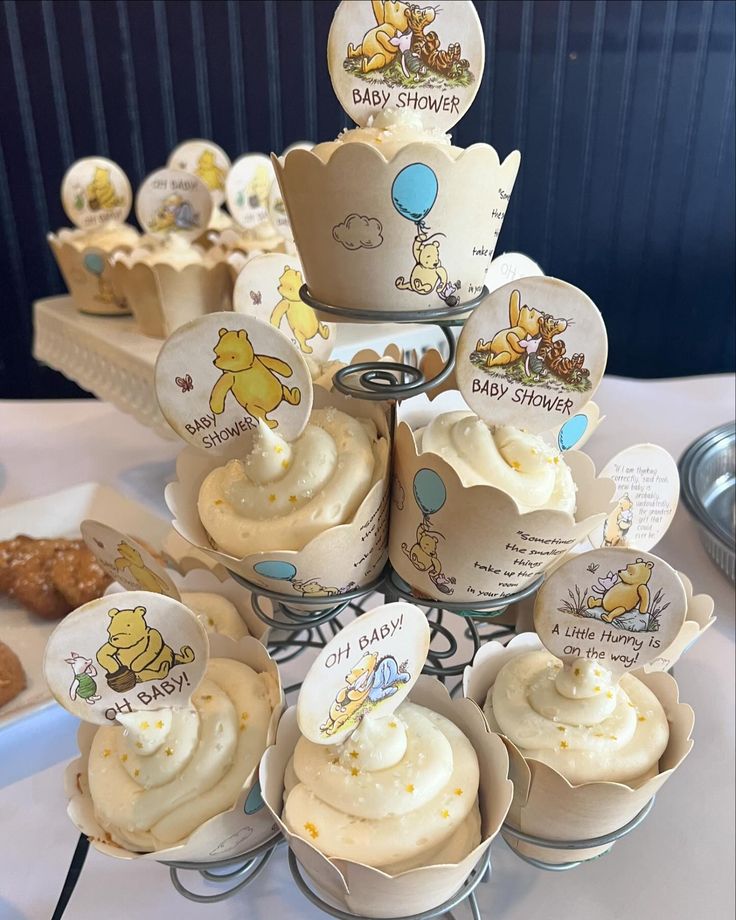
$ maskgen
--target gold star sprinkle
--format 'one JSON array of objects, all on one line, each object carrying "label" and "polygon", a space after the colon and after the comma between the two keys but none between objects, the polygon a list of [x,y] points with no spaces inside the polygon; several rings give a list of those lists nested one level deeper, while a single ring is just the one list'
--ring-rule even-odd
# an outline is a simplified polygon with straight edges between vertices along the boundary
[{"label": "gold star sprinkle", "polygon": [[215,506],[219,506],[223,504],[224,503],[223,500],[219,499],[214,500],[214,504]]},{"label": "gold star sprinkle", "polygon": [[354,750],[355,751],[351,751],[349,755],[351,759],[358,759],[360,755],[359,756],[359,752]]},{"label": "gold star sprinkle", "polygon": [[286,459],[285,459],[281,461],[281,465],[284,470],[288,469],[290,465],[290,461]]},{"label": "gold star sprinkle", "polygon": [[617,741],[618,739],[616,735],[610,735],[609,738],[610,740]]},{"label": "gold star sprinkle", "polygon": [[340,764],[340,760],[339,756],[335,756],[330,762],[333,766],[339,766]]},{"label": "gold star sprinkle", "polygon": [[209,702],[213,698],[211,694],[206,694],[202,696],[202,700]]},{"label": "gold star sprinkle", "polygon": [[311,822],[306,822],[304,828],[310,835],[313,839],[315,839],[320,835],[315,825]]},{"label": "gold star sprinkle", "polygon": [[555,465],[556,464],[559,464],[559,460],[560,460],[559,456],[555,456],[553,461]]},{"label": "gold star sprinkle", "polygon": [[158,720],[155,724],[157,729],[163,729],[164,727],[164,723],[162,720]]},{"label": "gold star sprinkle", "polygon": [[208,617],[208,624],[210,627],[214,627],[215,623],[213,619],[210,617]]},{"label": "gold star sprinkle", "polygon": [[360,771],[358,768],[354,767],[351,770],[351,775],[354,777],[360,775]]},{"label": "gold star sprinkle", "polygon": [[249,716],[248,712],[244,711],[245,712],[241,712],[241,717],[240,715],[241,720],[245,721],[246,720],[250,717]]},{"label": "gold star sprinkle", "polygon": [[128,759],[128,755],[124,753],[125,754],[122,754],[120,758],[121,762],[125,763]]},{"label": "gold star sprinkle", "polygon": [[388,727],[392,729],[396,729],[398,727],[396,722],[394,721],[388,723]]},{"label": "gold star sprinkle", "polygon": [[415,788],[413,784],[408,784],[406,787],[406,792],[410,794],[414,794]]},{"label": "gold star sprinkle", "polygon": [[457,788],[454,790],[454,794],[459,797],[463,795],[464,793],[462,788]]},{"label": "gold star sprinkle", "polygon": [[577,667],[574,669],[574,673],[576,677],[579,677],[581,674],[581,669]]},{"label": "gold star sprinkle", "polygon": [[283,447],[277,444],[274,448],[275,454],[279,454],[283,452]]},{"label": "gold star sprinkle", "polygon": [[297,496],[295,495],[290,495],[288,500],[289,500],[290,503],[295,504],[296,504],[297,500]]},{"label": "gold star sprinkle", "polygon": [[140,772],[140,770],[136,768],[134,771],[134,775],[135,777],[139,776]]},{"label": "gold star sprinkle", "polygon": [[173,749],[169,747],[165,748],[165,753],[167,757],[173,756]]},{"label": "gold star sprinkle", "polygon": [[521,470],[521,465],[519,461],[513,460],[515,461],[512,461],[511,465],[514,470],[519,471]]},{"label": "gold star sprinkle", "polygon": [[111,750],[109,749],[104,749],[103,752],[103,757],[106,758],[110,756],[111,754]]},{"label": "gold star sprinkle", "polygon": [[642,715],[639,715],[638,717],[638,721],[641,722],[642,722],[646,721],[646,717]]},{"label": "gold star sprinkle", "polygon": [[594,692],[598,693],[601,692],[601,687],[598,685],[597,684],[594,688]]},{"label": "gold star sprinkle", "polygon": [[610,690],[606,692],[606,697],[609,699],[613,699],[613,694],[611,690]]},{"label": "gold star sprinkle", "polygon": [[147,730],[150,726],[148,722],[144,721],[140,723],[140,728],[143,730]]},{"label": "gold star sprinkle", "polygon": [[558,726],[557,729],[558,731],[563,733],[566,732],[566,727],[564,726]]},{"label": "gold star sprinkle", "polygon": [[271,493],[268,497],[269,502],[273,503],[274,502],[275,502],[277,497],[275,494]]},{"label": "gold star sprinkle", "polygon": [[242,732],[245,730],[246,730],[247,726],[245,723],[241,723],[239,727],[239,731]]},{"label": "gold star sprinkle", "polygon": [[143,743],[139,741],[137,743],[136,741],[136,746],[138,749],[142,749],[143,747]]},{"label": "gold star sprinkle", "polygon": [[594,675],[597,677],[601,677],[602,675],[602,671],[601,673],[600,669],[596,668],[594,671]]},{"label": "gold star sprinkle", "polygon": [[569,746],[567,741],[563,739],[560,743],[560,748],[563,749],[567,749]]},{"label": "gold star sprinkle", "polygon": [[449,810],[445,809],[441,812],[441,816],[445,819],[447,819],[451,816]]}]

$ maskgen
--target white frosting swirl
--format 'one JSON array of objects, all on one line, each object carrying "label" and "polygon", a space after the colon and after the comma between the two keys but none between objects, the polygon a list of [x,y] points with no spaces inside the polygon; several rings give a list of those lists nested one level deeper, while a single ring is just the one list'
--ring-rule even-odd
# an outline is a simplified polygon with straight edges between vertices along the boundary
[{"label": "white frosting swirl", "polygon": [[128,224],[122,224],[111,221],[107,221],[99,226],[85,229],[62,229],[58,235],[59,242],[68,243],[80,252],[90,247],[98,248],[110,254],[118,248],[131,249],[138,244],[140,236],[136,229]]},{"label": "white frosting swirl", "polygon": [[190,240],[176,233],[163,235],[150,234],[143,237],[140,242],[141,248],[133,252],[133,261],[151,266],[156,266],[165,264],[178,269],[184,268],[189,265],[202,264],[206,261],[206,253],[200,248],[192,244]]},{"label": "white frosting swirl", "polygon": [[193,709],[138,713],[128,719],[127,728],[112,725],[99,728],[92,741],[88,766],[89,789],[99,825],[122,847],[144,853],[180,844],[206,820],[232,807],[265,750],[271,713],[277,700],[277,688],[271,675],[259,674],[240,661],[216,658],[209,660],[206,675],[192,698]]},{"label": "white frosting swirl", "polygon": [[203,482],[199,492],[198,509],[203,525],[218,547],[231,555],[242,558],[252,553],[274,550],[299,550],[325,529],[350,521],[375,482],[385,475],[388,448],[372,422],[356,419],[334,408],[313,410],[310,423],[294,442],[288,443],[265,425],[260,424],[250,453],[244,461],[234,460],[212,471]]},{"label": "white frosting swirl", "polygon": [[457,473],[464,486],[487,485],[496,487],[514,499],[521,513],[542,509],[562,510],[574,515],[576,502],[575,496],[576,488],[571,472],[558,451],[538,436],[511,426],[500,426],[492,429],[470,411],[460,410],[444,413],[435,417],[428,426],[415,432],[415,438],[420,452],[431,452],[443,458]]},{"label": "white frosting swirl", "polygon": [[445,148],[452,157],[457,158],[463,149],[451,145],[451,135],[441,133],[434,127],[425,125],[419,113],[405,108],[399,110],[388,108],[374,116],[370,116],[365,126],[344,130],[335,141],[320,143],[311,151],[326,163],[335,151],[344,144],[359,142],[366,143],[379,149],[386,159],[390,159],[406,145],[418,142],[428,143]]},{"label": "white frosting swirl", "polygon": [[195,613],[208,632],[224,635],[236,641],[250,633],[247,628],[234,604],[226,598],[211,592],[182,592],[181,597],[182,603]]},{"label": "white frosting swirl", "polygon": [[665,712],[655,695],[640,681],[630,674],[624,674],[617,686],[609,672],[594,661],[578,661],[566,666],[548,652],[543,650],[521,654],[508,661],[500,670],[486,700],[484,711],[492,729],[501,732],[514,743],[525,757],[548,764],[573,784],[602,781],[619,782],[637,786],[657,773],[659,760],[668,744],[669,728]]},{"label": "white frosting swirl", "polygon": [[287,770],[283,821],[294,833],[306,839],[327,856],[353,860],[394,875],[421,866],[458,862],[480,843],[480,818],[477,801],[479,778],[478,758],[471,743],[449,719],[420,706],[405,701],[391,717],[379,720],[368,717],[346,742],[336,746],[319,745],[301,737]]}]

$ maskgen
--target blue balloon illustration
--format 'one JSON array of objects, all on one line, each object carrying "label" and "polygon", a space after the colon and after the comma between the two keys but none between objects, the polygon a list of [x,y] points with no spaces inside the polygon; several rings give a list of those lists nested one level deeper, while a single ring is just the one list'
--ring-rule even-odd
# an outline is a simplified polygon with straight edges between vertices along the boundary
[{"label": "blue balloon illustration", "polygon": [[588,419],[586,415],[582,414],[578,414],[570,419],[563,425],[558,434],[558,446],[561,452],[567,451],[576,445],[581,439],[587,430],[588,424]]},{"label": "blue balloon illustration", "polygon": [[86,269],[95,276],[99,276],[103,273],[105,266],[103,258],[98,252],[88,252],[84,257],[84,264]]},{"label": "blue balloon illustration", "polygon": [[436,175],[430,167],[422,163],[415,163],[407,166],[400,171],[394,180],[392,188],[392,199],[395,208],[403,217],[415,223],[421,223],[431,210],[436,200],[438,192],[438,181]]},{"label": "blue balloon illustration", "polygon": [[263,808],[265,803],[262,797],[260,782],[257,780],[246,799],[244,806],[244,813],[248,815],[254,814]]},{"label": "blue balloon illustration", "polygon": [[416,502],[425,515],[431,515],[440,510],[446,501],[446,488],[440,476],[432,470],[424,468],[418,471],[414,477],[413,488]]},{"label": "blue balloon illustration", "polygon": [[273,578],[279,580],[291,580],[296,576],[297,572],[295,566],[290,563],[278,560],[268,560],[257,562],[254,566],[255,571],[266,577]]}]

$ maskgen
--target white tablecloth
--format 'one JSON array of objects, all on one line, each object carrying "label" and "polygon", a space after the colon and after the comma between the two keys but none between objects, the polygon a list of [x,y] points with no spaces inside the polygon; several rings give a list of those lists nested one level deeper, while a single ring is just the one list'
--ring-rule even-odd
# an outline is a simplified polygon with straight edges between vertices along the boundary
[{"label": "white tablecloth", "polygon": [[[492,847],[493,878],[478,890],[483,918],[566,920],[584,916],[600,920],[708,917],[726,920],[734,915],[734,614],[732,586],[706,556],[689,515],[681,508],[657,552],[691,577],[696,591],[713,594],[719,620],[676,668],[682,697],[696,709],[695,748],[685,764],[658,796],[653,811],[643,825],[604,858],[571,872],[556,874],[540,871],[521,862],[499,838]],[[165,515],[162,486],[171,478],[176,448],[108,405],[91,401],[0,403],[0,506],[91,480],[107,483]],[[62,779],[64,763],[74,755],[74,719],[53,708],[0,733],[0,912],[1,920],[48,920],[54,907],[78,838],[66,815]],[[114,860],[91,851],[65,916],[72,920],[171,917],[214,920],[247,916],[253,920],[292,916],[314,920],[324,916],[294,889],[283,854],[277,854],[257,883],[229,901],[206,907],[183,900],[171,887],[166,869],[154,862]],[[728,375],[650,382],[605,378],[596,398],[607,418],[587,449],[599,465],[626,445],[646,440],[663,445],[677,457],[697,435],[734,417],[734,379]],[[460,907],[457,918],[468,916]]]}]

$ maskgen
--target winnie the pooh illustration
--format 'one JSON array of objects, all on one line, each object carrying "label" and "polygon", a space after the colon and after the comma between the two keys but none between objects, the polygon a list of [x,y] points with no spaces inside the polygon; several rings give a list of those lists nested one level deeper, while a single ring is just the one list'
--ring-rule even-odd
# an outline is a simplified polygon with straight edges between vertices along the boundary
[{"label": "winnie the pooh illustration", "polygon": [[107,630],[109,638],[96,652],[97,661],[105,671],[108,685],[117,692],[129,691],[137,683],[166,678],[172,668],[193,662],[195,657],[193,649],[189,646],[182,646],[177,654],[165,643],[161,634],[157,629],[148,626],[145,619],[146,607],[140,606],[133,609],[110,608],[108,615],[110,619]]},{"label": "winnie the pooh illustration", "polygon": [[228,330],[224,328],[219,330],[220,339],[214,349],[215,357],[213,364],[223,372],[214,385],[209,400],[211,411],[219,416],[224,410],[227,397],[231,393],[240,406],[251,416],[262,421],[272,429],[278,428],[278,421],[268,417],[284,400],[291,405],[298,405],[301,400],[301,391],[296,387],[286,387],[276,375],[288,378],[292,376],[292,368],[284,361],[273,356],[256,354],[246,330]]},{"label": "winnie the pooh illustration", "polygon": [[308,354],[313,353],[313,348],[308,344],[308,340],[318,335],[325,339],[329,338],[329,329],[325,324],[319,321],[313,309],[303,302],[298,294],[303,282],[301,272],[286,265],[279,281],[278,291],[281,295],[281,299],[272,312],[269,322],[278,329],[285,315],[292,333],[303,353]]},{"label": "winnie the pooh illustration", "polygon": [[449,594],[453,593],[453,588],[449,586],[454,583],[454,579],[449,578],[442,572],[442,565],[437,553],[438,542],[441,535],[430,530],[429,520],[423,520],[419,525],[416,532],[416,543],[409,548],[406,543],[402,543],[402,550],[417,570],[426,573],[438,589],[444,593]]},{"label": "winnie the pooh illustration", "polygon": [[339,690],[329,712],[329,716],[319,728],[326,735],[335,734],[343,725],[356,715],[366,702],[372,687],[374,674],[378,663],[378,656],[373,653],[366,653],[349,673],[345,676],[346,686]]},{"label": "winnie the pooh illustration", "polygon": [[446,291],[448,284],[448,277],[447,272],[441,263],[439,241],[434,238],[437,234],[430,238],[425,231],[420,231],[413,241],[412,250],[415,264],[407,281],[402,275],[395,279],[395,286],[401,290],[408,290],[426,296],[436,290]]},{"label": "winnie the pooh illustration", "polygon": [[588,609],[602,607],[606,612],[601,615],[601,620],[610,623],[619,616],[636,609],[642,614],[647,613],[650,601],[650,593],[647,585],[651,577],[654,563],[637,558],[635,562],[629,564],[618,571],[618,581],[608,589],[601,598],[590,596],[587,601]]},{"label": "winnie the pooh illustration", "polygon": [[87,186],[86,193],[88,207],[93,211],[102,210],[110,210],[123,204],[122,200],[116,193],[111,180],[109,169],[102,167],[96,167],[92,182]]},{"label": "winnie the pooh illustration", "polygon": [[633,523],[633,503],[626,493],[620,498],[615,507],[608,516],[604,524],[603,539],[603,546],[625,546],[627,534]]},{"label": "winnie the pooh illustration", "polygon": [[252,208],[267,208],[268,202],[268,198],[272,182],[271,175],[266,165],[259,165],[255,170],[251,179],[246,188],[246,196],[248,204]]},{"label": "winnie the pooh illustration", "polygon": [[201,154],[198,160],[195,173],[207,186],[212,191],[224,189],[225,179],[225,172],[215,163],[215,152],[206,148]]},{"label": "winnie the pooh illustration", "polygon": [[142,590],[168,595],[169,591],[164,582],[151,569],[146,566],[140,553],[126,542],[122,540],[116,549],[120,555],[114,561],[115,568],[120,572],[127,569],[131,577],[135,580]]},{"label": "winnie the pooh illustration", "polygon": [[540,320],[543,315],[541,311],[521,305],[519,290],[513,290],[510,296],[509,305],[509,327],[496,333],[489,343],[480,338],[476,344],[475,353],[487,354],[485,363],[487,367],[506,365],[516,362],[526,355],[526,349],[519,344],[522,339],[533,338],[540,335]]},{"label": "winnie the pooh illustration", "polygon": [[[371,0],[372,10],[377,24],[367,31],[359,45],[348,44],[347,56],[348,60],[359,60],[361,73],[367,73],[384,68],[394,60],[398,53],[398,46],[390,41],[398,34],[408,30],[407,12],[408,4],[391,0]],[[434,19],[434,9],[427,20],[427,24]]]}]

